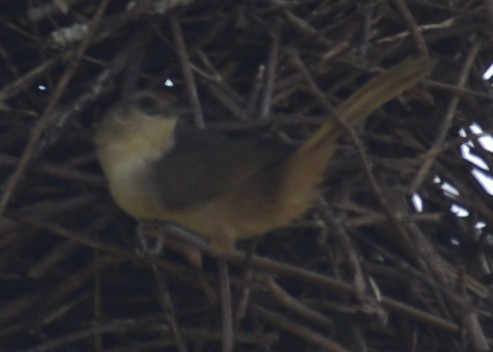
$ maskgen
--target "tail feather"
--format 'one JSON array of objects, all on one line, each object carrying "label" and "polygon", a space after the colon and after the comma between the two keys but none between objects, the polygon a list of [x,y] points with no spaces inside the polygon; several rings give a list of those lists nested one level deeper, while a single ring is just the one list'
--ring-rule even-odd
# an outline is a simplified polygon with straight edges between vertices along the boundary
[{"label": "tail feather", "polygon": [[[335,112],[338,118],[346,121],[349,125],[353,125],[367,117],[384,104],[398,96],[403,92],[421,82],[431,71],[434,65],[434,61],[423,57],[417,59],[406,61],[389,69],[371,80],[359,89],[349,98],[339,105]],[[337,119],[333,118],[327,122],[311,137],[301,147],[298,151],[299,155],[305,153],[318,145],[322,142],[330,141],[334,141],[341,135],[344,130]]]},{"label": "tail feather", "polygon": [[[332,118],[327,122],[294,153],[284,166],[288,169],[283,173],[285,178],[282,183],[281,202],[291,207],[293,214],[302,212],[309,208],[313,199],[317,193],[319,184],[323,181],[324,174],[331,159],[337,148],[336,142],[338,137],[344,132],[344,128],[337,119]],[[347,122],[347,124],[352,125],[364,119],[385,103],[398,96],[404,91],[420,82],[431,72],[434,62],[426,58],[413,59],[393,67],[369,81],[336,109],[337,117]]]}]

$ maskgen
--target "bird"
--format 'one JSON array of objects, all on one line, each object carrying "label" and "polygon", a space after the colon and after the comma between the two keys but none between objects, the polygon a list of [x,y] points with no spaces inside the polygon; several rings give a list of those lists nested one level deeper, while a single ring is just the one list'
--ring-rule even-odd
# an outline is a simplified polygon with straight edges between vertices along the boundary
[{"label": "bird", "polygon": [[334,114],[338,118],[329,118],[304,142],[298,147],[287,146],[279,141],[251,135],[233,137],[220,132],[183,125],[180,121],[188,110],[169,94],[148,90],[138,91],[126,97],[110,108],[96,128],[94,136],[96,154],[108,184],[110,193],[119,208],[138,221],[162,221],[180,226],[209,240],[212,246],[222,254],[233,250],[237,240],[259,236],[288,224],[308,211],[321,191],[321,186],[333,156],[337,150],[338,140],[346,131],[344,124],[352,126],[362,121],[384,104],[425,79],[432,72],[433,60],[424,57],[405,61],[379,74],[361,87],[347,99],[335,108]]}]

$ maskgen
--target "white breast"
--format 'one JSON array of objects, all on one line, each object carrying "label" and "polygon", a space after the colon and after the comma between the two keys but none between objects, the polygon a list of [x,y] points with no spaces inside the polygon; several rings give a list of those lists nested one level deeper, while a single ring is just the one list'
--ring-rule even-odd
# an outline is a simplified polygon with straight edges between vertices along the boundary
[{"label": "white breast", "polygon": [[120,208],[132,217],[140,219],[157,219],[159,213],[161,213],[160,197],[156,194],[157,190],[149,186],[156,182],[152,179],[153,175],[149,172],[150,166],[149,164],[153,162],[155,158],[136,156],[137,157],[127,157],[118,161],[113,160],[111,167],[105,170],[108,179],[112,180],[109,184],[110,193]]}]

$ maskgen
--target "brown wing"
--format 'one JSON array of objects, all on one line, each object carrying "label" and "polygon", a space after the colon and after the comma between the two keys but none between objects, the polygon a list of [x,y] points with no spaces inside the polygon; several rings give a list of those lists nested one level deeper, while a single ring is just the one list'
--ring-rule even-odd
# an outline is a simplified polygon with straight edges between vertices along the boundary
[{"label": "brown wing", "polygon": [[292,153],[293,149],[278,142],[249,136],[232,137],[217,132],[185,128],[176,130],[176,144],[172,151],[159,161],[155,177],[159,178],[160,192],[166,208],[176,210],[207,202],[241,186],[250,177],[259,171],[284,159]]}]

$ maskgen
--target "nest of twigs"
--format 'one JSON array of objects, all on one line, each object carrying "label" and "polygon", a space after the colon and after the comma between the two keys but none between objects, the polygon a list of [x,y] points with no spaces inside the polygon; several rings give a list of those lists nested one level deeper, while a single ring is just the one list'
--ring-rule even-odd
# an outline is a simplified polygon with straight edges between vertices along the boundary
[{"label": "nest of twigs", "polygon": [[[493,10],[490,1],[401,0],[387,1],[205,1],[130,1],[32,0],[1,3],[0,64],[2,87],[0,91],[1,234],[0,347],[2,351],[217,351],[234,341],[234,351],[488,351],[493,343],[493,302],[491,293],[493,254],[493,211],[492,190],[485,186],[493,166],[489,136],[492,116],[490,86],[481,76],[491,61]],[[166,247],[157,257],[139,253],[135,234],[136,222],[118,209],[109,196],[91,141],[92,127],[111,103],[137,89],[166,87],[194,108],[190,123],[231,132],[268,135],[296,146],[329,117],[309,82],[313,81],[333,107],[371,77],[393,65],[415,56],[431,56],[438,61],[430,79],[387,104],[356,129],[357,140],[342,137],[339,151],[328,170],[323,195],[311,212],[288,227],[253,240],[241,241],[228,257],[229,279],[221,260],[205,251],[203,268],[198,269]],[[224,312],[233,314],[233,335],[226,333]],[[231,297],[226,296],[225,284],[231,288]]]}]

